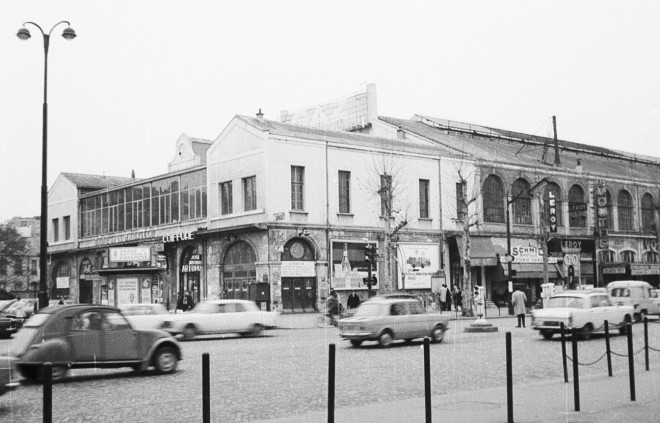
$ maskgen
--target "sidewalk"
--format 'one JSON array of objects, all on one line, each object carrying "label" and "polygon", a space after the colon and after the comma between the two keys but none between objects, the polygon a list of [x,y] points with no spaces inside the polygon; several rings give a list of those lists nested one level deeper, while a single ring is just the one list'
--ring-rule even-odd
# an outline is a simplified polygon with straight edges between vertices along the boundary
[{"label": "sidewalk", "polygon": [[[660,384],[657,383],[660,372],[635,368],[636,401],[630,401],[630,387],[628,375],[624,374],[613,377],[602,376],[580,377],[580,412],[575,411],[573,382],[566,384],[562,380],[523,385],[513,385],[513,417],[515,422],[587,422],[612,423],[633,422],[637,423],[658,421],[660,414]],[[484,423],[508,421],[507,397],[506,386],[499,388],[458,392],[431,397],[432,420],[436,422],[475,422]],[[338,423],[391,422],[425,422],[425,401],[423,397],[383,403],[371,403],[358,407],[335,409],[334,421]],[[252,423],[311,423],[328,421],[327,410],[278,419],[256,421]]]}]

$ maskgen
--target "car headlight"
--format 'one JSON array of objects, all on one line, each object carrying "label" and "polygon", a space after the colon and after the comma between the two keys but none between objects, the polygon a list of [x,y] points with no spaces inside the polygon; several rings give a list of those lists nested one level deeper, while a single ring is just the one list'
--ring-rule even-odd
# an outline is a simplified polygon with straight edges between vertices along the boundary
[{"label": "car headlight", "polygon": [[161,328],[165,329],[173,327],[172,326],[172,322],[168,321],[163,321],[161,325]]}]

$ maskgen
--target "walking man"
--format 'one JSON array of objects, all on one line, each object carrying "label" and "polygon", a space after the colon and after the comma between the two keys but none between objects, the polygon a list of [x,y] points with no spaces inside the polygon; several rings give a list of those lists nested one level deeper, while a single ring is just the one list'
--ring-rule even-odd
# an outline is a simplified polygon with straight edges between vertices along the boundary
[{"label": "walking man", "polygon": [[516,288],[515,292],[512,295],[512,303],[514,307],[514,312],[517,316],[518,322],[517,328],[523,327],[525,327],[525,320],[526,306],[525,304],[527,300],[525,293]]}]

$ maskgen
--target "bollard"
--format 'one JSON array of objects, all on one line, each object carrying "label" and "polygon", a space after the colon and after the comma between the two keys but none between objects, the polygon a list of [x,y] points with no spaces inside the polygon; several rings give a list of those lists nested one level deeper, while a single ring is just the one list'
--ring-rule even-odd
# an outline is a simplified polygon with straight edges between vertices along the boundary
[{"label": "bollard", "polygon": [[649,362],[649,352],[648,331],[648,319],[646,316],[644,319],[644,331],[645,353],[645,359],[646,371],[649,371],[650,367]]},{"label": "bollard", "polygon": [[609,325],[607,320],[606,319],[604,323],[605,331],[606,351],[608,374],[611,378],[613,376],[612,372],[611,351],[610,346],[609,329]]},{"label": "bollard", "polygon": [[43,367],[43,423],[52,423],[52,362],[46,362]]},{"label": "bollard", "polygon": [[512,370],[512,357],[511,336],[511,332],[506,332],[506,366],[507,388],[507,423],[514,423],[513,412],[513,393]]},{"label": "bollard", "polygon": [[203,393],[202,397],[203,401],[203,423],[210,423],[210,374],[209,353],[203,353],[202,358],[202,387]]},{"label": "bollard", "polygon": [[424,366],[425,388],[425,403],[426,419],[426,423],[432,423],[431,393],[431,388],[430,365],[430,355],[429,348],[430,342],[428,337],[424,337]]},{"label": "bollard", "polygon": [[334,423],[335,391],[335,344],[331,343],[329,346],[329,363],[328,386],[328,423]]},{"label": "bollard", "polygon": [[577,330],[574,328],[572,328],[572,334],[571,332],[572,340],[572,357],[573,367],[574,389],[574,399],[575,411],[580,411],[579,379],[578,360],[577,334]]},{"label": "bollard", "polygon": [[562,348],[562,358],[564,375],[564,379],[565,383],[569,382],[568,378],[567,359],[566,351],[565,328],[563,321],[560,325],[561,344]]},{"label": "bollard", "polygon": [[627,333],[628,355],[629,368],[630,386],[630,391],[631,401],[636,401],[635,389],[634,366],[633,344],[632,337],[632,324],[628,322],[627,327]]}]

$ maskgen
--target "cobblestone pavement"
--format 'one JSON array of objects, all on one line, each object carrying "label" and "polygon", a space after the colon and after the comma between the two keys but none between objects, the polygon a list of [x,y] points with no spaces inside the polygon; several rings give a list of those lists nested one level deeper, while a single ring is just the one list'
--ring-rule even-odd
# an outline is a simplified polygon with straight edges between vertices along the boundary
[{"label": "cobblestone pavement", "polygon": [[[336,408],[424,397],[423,342],[401,343],[384,350],[370,342],[356,349],[340,339],[336,328],[320,328],[274,330],[259,338],[215,337],[182,343],[184,358],[175,374],[162,376],[151,373],[138,373],[128,369],[108,370],[75,370],[69,378],[53,386],[53,420],[58,422],[182,422],[202,420],[201,362],[203,352],[209,352],[211,365],[211,418],[218,422],[244,422],[282,418],[327,409],[328,353],[330,343],[336,343]],[[491,333],[469,333],[462,331],[472,320],[451,321],[444,343],[431,345],[430,356],[433,395],[462,391],[468,400],[473,390],[506,385],[505,350],[505,332],[512,332],[513,368],[514,386],[546,380],[563,380],[560,337],[547,341],[530,328],[515,328],[515,318],[490,319],[500,332]],[[0,398],[0,422],[42,422],[42,390],[40,385],[25,385]],[[580,366],[580,375],[607,374],[604,335],[594,335],[593,339],[579,342],[579,362],[595,364]],[[636,369],[644,370],[643,325],[635,324],[633,332]],[[650,346],[660,350],[660,324],[649,323],[649,340]],[[611,339],[612,350],[620,355],[627,352],[626,336],[615,335]],[[627,374],[627,358],[613,355],[614,374]],[[651,367],[660,367],[660,353],[650,350]],[[0,350],[5,349],[8,341],[2,340]],[[566,348],[570,356],[571,350],[569,342]]]}]

